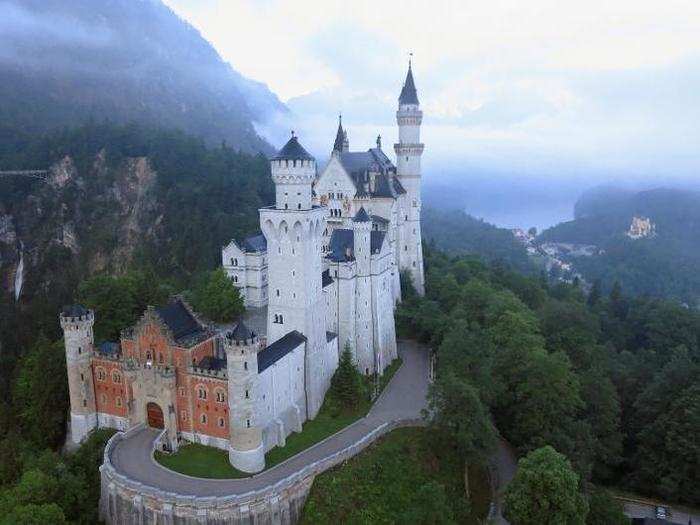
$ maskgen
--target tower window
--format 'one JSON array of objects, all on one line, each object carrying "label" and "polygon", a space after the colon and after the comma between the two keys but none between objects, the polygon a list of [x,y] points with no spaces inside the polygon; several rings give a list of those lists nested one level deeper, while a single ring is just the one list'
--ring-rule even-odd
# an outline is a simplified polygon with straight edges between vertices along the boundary
[{"label": "tower window", "polygon": [[279,297],[280,297],[280,290],[278,289],[276,289],[276,296]]},{"label": "tower window", "polygon": [[248,399],[249,399],[249,390],[245,390],[245,398]]},{"label": "tower window", "polygon": [[84,374],[82,373],[81,372],[80,377],[81,381],[84,381]]},{"label": "tower window", "polygon": [[298,204],[298,208],[300,211],[301,207],[301,205],[299,202]]},{"label": "tower window", "polygon": [[246,423],[247,428],[250,428],[250,419],[248,419],[247,418]]},{"label": "tower window", "polygon": [[225,422],[224,418],[220,417],[218,420],[218,425],[221,429],[222,428],[225,426]]},{"label": "tower window", "polygon": [[204,400],[208,399],[207,398],[207,391],[204,387],[200,386],[198,389],[198,398]]},{"label": "tower window", "polygon": [[206,424],[207,422],[207,415],[203,413],[201,416],[200,420],[202,424]]},{"label": "tower window", "polygon": [[244,363],[244,370],[248,370],[248,364],[246,360]]},{"label": "tower window", "polygon": [[122,398],[119,396],[117,396],[115,402],[115,403],[117,407],[121,407],[122,405]]},{"label": "tower window", "polygon": [[239,276],[235,275],[233,277],[233,282],[237,283],[238,281],[238,277]]},{"label": "tower window", "polygon": [[216,394],[216,398],[217,402],[222,403],[226,402],[225,401],[225,395],[223,391],[221,390],[217,390]]}]

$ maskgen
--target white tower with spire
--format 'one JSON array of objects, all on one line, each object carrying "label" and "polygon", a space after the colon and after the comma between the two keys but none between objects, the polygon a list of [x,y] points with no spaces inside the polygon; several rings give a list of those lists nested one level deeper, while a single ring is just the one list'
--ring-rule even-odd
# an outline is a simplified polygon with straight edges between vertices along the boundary
[{"label": "white tower with spire", "polygon": [[425,146],[420,141],[420,129],[423,114],[420,108],[412,72],[410,59],[407,76],[399,97],[399,104],[396,116],[399,129],[399,141],[394,147],[397,157],[397,174],[406,192],[406,197],[400,210],[398,224],[399,229],[398,258],[400,270],[409,272],[414,286],[420,295],[424,295],[424,275],[420,220],[421,212],[421,157]]}]

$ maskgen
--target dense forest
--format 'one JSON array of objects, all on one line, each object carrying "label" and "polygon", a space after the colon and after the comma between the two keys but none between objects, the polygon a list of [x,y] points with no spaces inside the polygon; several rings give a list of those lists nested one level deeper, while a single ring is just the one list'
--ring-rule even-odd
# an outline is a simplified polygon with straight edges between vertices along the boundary
[{"label": "dense forest", "polygon": [[[575,206],[576,219],[556,226],[545,231],[538,237],[538,243],[551,242],[595,245],[602,250],[598,255],[571,257],[574,267],[590,282],[600,280],[604,289],[609,292],[618,281],[630,295],[646,295],[662,298],[673,298],[694,307],[700,304],[700,278],[696,269],[700,263],[700,193],[687,190],[657,189],[635,193],[612,188],[600,188],[584,193]],[[634,217],[650,219],[655,231],[647,237],[635,239],[626,236]]]},{"label": "dense forest", "polygon": [[[427,294],[423,298],[409,294],[397,313],[397,328],[403,336],[420,338],[437,350],[437,378],[431,393],[432,423],[469,461],[486,461],[493,449],[497,431],[523,454],[536,452],[550,461],[557,450],[570,464],[582,491],[587,493],[591,516],[601,515],[598,506],[610,500],[599,496],[593,486],[615,486],[673,501],[699,504],[700,444],[696,438],[700,422],[700,314],[669,301],[627,297],[618,285],[606,296],[596,286],[587,297],[576,285],[562,284],[551,285],[541,279],[524,276],[498,265],[490,266],[475,258],[451,256],[433,249],[426,253]],[[552,451],[540,450],[551,445]]]}]

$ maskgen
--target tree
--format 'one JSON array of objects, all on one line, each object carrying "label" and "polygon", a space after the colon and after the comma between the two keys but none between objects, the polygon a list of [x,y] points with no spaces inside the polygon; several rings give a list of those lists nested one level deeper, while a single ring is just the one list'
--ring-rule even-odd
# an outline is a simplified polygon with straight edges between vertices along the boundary
[{"label": "tree", "polygon": [[589,496],[589,505],[590,509],[586,519],[586,525],[629,525],[630,519],[624,514],[622,504],[617,500],[607,491],[600,488],[595,488]]},{"label": "tree", "polygon": [[588,504],[579,489],[579,478],[564,455],[560,454],[549,445],[531,452],[524,458],[519,461],[516,475],[506,488],[504,501],[505,505],[505,517],[514,525],[584,525],[588,511]]},{"label": "tree", "polygon": [[450,525],[455,523],[454,513],[443,485],[435,481],[429,481],[418,489],[415,499],[407,510],[402,513],[398,522],[425,525]]},{"label": "tree", "polygon": [[588,306],[592,308],[598,304],[601,299],[602,294],[601,287],[601,279],[596,279],[593,283],[592,287],[588,295],[587,302]]},{"label": "tree", "polygon": [[331,388],[332,392],[344,408],[349,409],[356,407],[361,397],[361,377],[353,361],[351,349],[349,343],[346,343],[340,358],[338,367],[331,380]]},{"label": "tree", "polygon": [[243,302],[238,290],[233,284],[222,268],[218,268],[210,273],[198,287],[193,296],[195,309],[211,320],[217,322],[227,322],[231,321],[245,310]]},{"label": "tree", "polygon": [[[479,392],[466,378],[458,377],[453,371],[444,370],[430,388],[428,398],[428,412],[438,446],[454,443],[460,455],[467,464],[475,463],[483,465],[488,459],[495,447],[497,439],[496,432],[491,421],[489,412],[480,399]],[[469,482],[465,475],[466,491],[469,495]]]}]

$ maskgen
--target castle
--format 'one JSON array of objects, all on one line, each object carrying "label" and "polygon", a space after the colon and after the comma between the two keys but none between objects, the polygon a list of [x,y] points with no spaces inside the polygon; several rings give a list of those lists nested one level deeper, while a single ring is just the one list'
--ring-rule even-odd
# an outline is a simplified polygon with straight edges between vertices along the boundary
[{"label": "castle", "polygon": [[397,157],[396,167],[382,150],[379,136],[375,148],[360,152],[350,152],[348,136],[340,121],[329,162],[319,175],[314,157],[307,152],[294,134],[283,148],[269,160],[276,193],[275,204],[260,210],[261,233],[222,248],[223,266],[244,297],[247,308],[264,313],[266,323],[252,331],[243,320],[227,331],[206,324],[180,297],[159,308],[150,307],[133,327],[122,331],[120,343],[93,344],[94,313],[78,305],[64,308],[60,315],[65,341],[71,408],[71,438],[77,444],[95,427],[126,429],[141,424],[164,429],[162,446],[174,452],[183,439],[228,450],[230,464],[247,473],[264,469],[266,452],[276,446],[284,446],[288,434],[300,431],[304,421],[317,416],[344,346],[349,347],[361,374],[381,374],[397,355],[393,310],[401,297],[399,272],[407,272],[417,292],[423,294],[424,282],[420,224],[420,160],[423,150],[419,135],[422,116],[410,64],[400,96],[397,117],[400,141],[393,146]]}]

